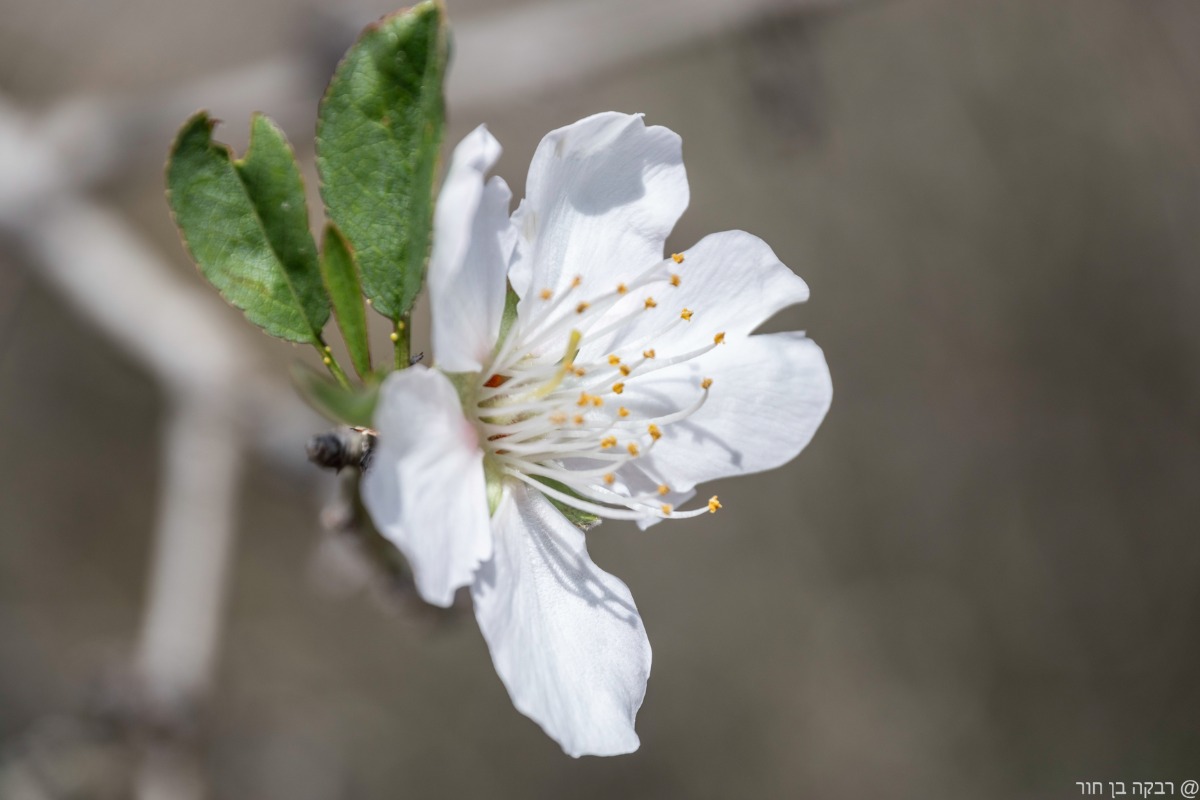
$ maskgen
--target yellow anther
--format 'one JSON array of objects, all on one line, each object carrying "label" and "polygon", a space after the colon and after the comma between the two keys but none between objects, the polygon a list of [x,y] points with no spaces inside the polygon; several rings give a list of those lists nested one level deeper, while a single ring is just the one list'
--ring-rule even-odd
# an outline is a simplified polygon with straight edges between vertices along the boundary
[{"label": "yellow anther", "polygon": [[647,359],[653,359],[656,357],[656,353],[654,349],[648,349],[643,351],[643,357]]},{"label": "yellow anther", "polygon": [[631,372],[631,368],[626,365],[620,365],[619,370],[623,376],[628,376]]},{"label": "yellow anther", "polygon": [[617,394],[622,394],[625,386],[623,382],[619,382],[612,385],[612,391]]},{"label": "yellow anther", "polygon": [[678,287],[681,283],[681,279],[680,275],[676,274],[670,274],[670,282],[672,286]]},{"label": "yellow anther", "polygon": [[664,496],[669,493],[670,489],[666,484],[660,484],[657,488],[658,494]]},{"label": "yellow anther", "polygon": [[576,307],[576,312],[580,314],[584,313],[590,306],[589,302],[584,301],[579,303]]},{"label": "yellow anther", "polygon": [[543,288],[539,294],[540,298],[544,301],[548,301],[552,298],[553,294],[552,290],[548,288]]},{"label": "yellow anther", "polygon": [[658,426],[654,424],[650,424],[648,428],[648,432],[652,439],[656,441],[661,438],[662,434],[661,430]]},{"label": "yellow anther", "polygon": [[710,388],[713,382],[714,381],[710,378],[705,377],[702,381],[701,384],[701,388],[706,390]]},{"label": "yellow anther", "polygon": [[608,363],[613,366],[620,364],[621,360],[617,355],[613,354],[608,357]]},{"label": "yellow anther", "polygon": [[582,277],[578,275],[573,278],[571,285],[572,288],[576,288],[580,286],[582,282]]},{"label": "yellow anther", "polygon": [[627,286],[623,283],[619,283],[616,289],[618,295],[624,295],[628,290]]},{"label": "yellow anther", "polygon": [[618,415],[623,418],[628,417],[630,413],[628,409],[622,406],[618,410]]},{"label": "yellow anther", "polygon": [[602,439],[599,446],[603,449],[607,449],[616,446],[617,440],[615,436],[607,436]]},{"label": "yellow anther", "polygon": [[718,496],[715,495],[709,499],[708,504],[708,509],[710,513],[715,513],[718,509],[722,508],[722,504],[718,501]]},{"label": "yellow anther", "polygon": [[725,339],[725,332],[719,332],[714,337],[714,344],[720,344],[724,343]]},{"label": "yellow anther", "polygon": [[573,417],[573,422],[577,425],[583,425],[586,419],[581,415],[578,414]]},{"label": "yellow anther", "polygon": [[655,308],[657,304],[653,297],[647,297],[644,302],[645,309]]},{"label": "yellow anther", "polygon": [[640,451],[638,446],[635,442],[631,442],[627,445],[627,449],[631,456],[638,456]]},{"label": "yellow anther", "polygon": [[662,512],[665,516],[669,516],[673,510],[673,506],[669,504],[662,504],[661,509]]},{"label": "yellow anther", "polygon": [[592,396],[591,400],[593,406],[598,407],[602,406],[604,401],[601,397],[597,396]]},{"label": "yellow anther", "polygon": [[591,401],[591,395],[582,391],[577,402],[578,406],[582,407],[590,405]]},{"label": "yellow anther", "polygon": [[332,359],[332,358],[328,356],[326,356],[322,359],[324,364],[328,366],[333,364]]},{"label": "yellow anther", "polygon": [[557,425],[562,425],[566,424],[567,420],[567,415],[562,413],[556,413],[552,415],[551,414],[550,419],[551,423]]},{"label": "yellow anther", "polygon": [[575,367],[573,370],[574,375],[578,377],[582,377],[586,375],[586,370],[580,367]]},{"label": "yellow anther", "polygon": [[604,475],[604,480],[606,484],[612,485],[615,481],[615,475],[612,473],[608,473]]},{"label": "yellow anther", "polygon": [[389,334],[389,339],[393,342],[397,342],[400,338],[397,332],[393,331],[393,332]]},{"label": "yellow anther", "polygon": [[681,312],[681,318],[686,321],[690,321],[694,313],[689,309],[685,308]]},{"label": "yellow anther", "polygon": [[674,253],[671,257],[675,263],[680,264],[684,262],[684,258],[683,254],[679,253]]}]

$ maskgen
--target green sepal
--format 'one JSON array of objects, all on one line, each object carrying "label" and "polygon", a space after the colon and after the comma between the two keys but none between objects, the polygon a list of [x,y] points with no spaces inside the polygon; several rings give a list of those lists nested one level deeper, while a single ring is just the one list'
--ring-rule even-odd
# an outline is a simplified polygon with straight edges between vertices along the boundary
[{"label": "green sepal", "polygon": [[292,380],[300,394],[313,409],[332,421],[359,427],[371,427],[378,399],[379,387],[373,383],[366,386],[352,389],[344,388],[324,375],[302,364],[295,364],[291,370]]},{"label": "green sepal", "polygon": [[334,313],[355,370],[365,380],[372,372],[369,350],[365,309],[357,267],[353,252],[335,224],[328,223],[324,232],[320,262],[321,271],[325,287],[332,302]]},{"label": "green sepal", "polygon": [[443,81],[449,53],[444,11],[439,1],[431,0],[387,17],[367,28],[337,68],[320,106],[317,127],[317,161],[327,214],[351,243],[360,267],[363,289],[377,311],[396,321],[409,312],[421,288],[431,243],[435,180],[444,125]]},{"label": "green sepal", "polygon": [[171,149],[167,167],[168,200],[185,245],[200,270],[229,303],[242,310],[248,319],[275,337],[322,346],[321,332],[330,312],[319,269],[316,248],[308,227],[308,214],[302,179],[293,153],[281,131],[266,117],[257,114],[252,121],[250,145],[244,158],[235,162],[228,147],[212,140],[213,121],[203,110],[192,117],[181,129]]},{"label": "green sepal", "polygon": [[[603,520],[599,516],[568,505],[546,494],[546,499],[550,501],[569,521],[585,532],[598,525]],[[537,481],[560,492],[582,499],[577,493],[561,482],[543,476],[532,476]]]}]

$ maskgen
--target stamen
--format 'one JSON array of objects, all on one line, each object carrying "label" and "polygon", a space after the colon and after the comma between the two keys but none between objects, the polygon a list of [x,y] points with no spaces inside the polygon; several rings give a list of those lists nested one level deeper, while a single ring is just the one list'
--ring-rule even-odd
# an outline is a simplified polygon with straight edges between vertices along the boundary
[{"label": "stamen", "polygon": [[543,288],[539,294],[540,298],[544,301],[549,301],[553,296],[553,291],[549,288]]},{"label": "stamen", "polygon": [[584,301],[579,303],[576,307],[576,313],[582,314],[590,307],[590,303]]},{"label": "stamen", "polygon": [[[612,485],[615,481],[615,476],[612,472],[605,474],[603,479],[606,484]],[[711,507],[711,500],[710,505]]]},{"label": "stamen", "polygon": [[670,489],[666,484],[660,484],[657,488],[658,494],[664,496],[669,493]]},{"label": "stamen", "polygon": [[624,295],[628,290],[627,286],[623,283],[619,283],[616,290],[618,295]]},{"label": "stamen", "polygon": [[647,297],[644,302],[644,307],[647,309],[655,308],[657,306],[657,302],[651,297]]},{"label": "stamen", "polygon": [[686,321],[690,321],[694,313],[689,309],[685,308],[681,312],[681,318]]},{"label": "stamen", "polygon": [[662,504],[661,508],[662,512],[665,516],[669,516],[673,510],[673,506],[669,504]]},{"label": "stamen", "polygon": [[658,426],[654,424],[650,424],[648,427],[648,432],[652,439],[656,441],[661,438],[662,434],[661,430]]},{"label": "stamen", "polygon": [[608,363],[613,366],[620,364],[621,360],[617,355],[613,354],[608,357]]},{"label": "stamen", "polygon": [[681,282],[681,276],[677,274],[670,274],[670,282],[672,286],[676,287],[680,286]]},{"label": "stamen", "polygon": [[671,257],[676,264],[680,264],[684,262],[684,255],[680,253],[674,253]]},{"label": "stamen", "polygon": [[582,276],[576,275],[573,279],[571,285],[572,288],[578,288],[582,283]]},{"label": "stamen", "polygon": [[720,344],[724,343],[725,339],[725,332],[719,332],[714,337],[714,344]]},{"label": "stamen", "polygon": [[642,354],[644,358],[649,359],[653,359],[656,357],[656,353],[654,349],[648,349],[644,350]]},{"label": "stamen", "polygon": [[623,376],[629,376],[632,370],[629,366],[623,364],[619,366],[619,370]]},{"label": "stamen", "polygon": [[615,436],[608,436],[603,438],[600,442],[600,447],[603,449],[608,449],[616,446],[617,440]]},{"label": "stamen", "polygon": [[625,384],[623,382],[619,382],[612,385],[612,391],[618,395],[623,393]]},{"label": "stamen", "polygon": [[702,380],[701,384],[701,388],[706,390],[710,388],[713,382],[714,381],[710,378],[707,377]]},{"label": "stamen", "polygon": [[716,513],[717,510],[723,507],[719,501],[717,496],[715,495],[709,499],[707,506],[709,513]]},{"label": "stamen", "polygon": [[630,413],[628,409],[622,406],[618,410],[618,415],[622,418],[628,417]]},{"label": "stamen", "polygon": [[638,445],[634,442],[630,442],[627,446],[628,453],[635,457],[639,455],[639,449]]}]

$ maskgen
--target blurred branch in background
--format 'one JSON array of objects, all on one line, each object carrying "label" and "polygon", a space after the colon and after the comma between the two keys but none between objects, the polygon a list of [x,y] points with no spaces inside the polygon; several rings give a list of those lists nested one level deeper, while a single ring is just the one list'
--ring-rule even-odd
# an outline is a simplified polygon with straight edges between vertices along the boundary
[{"label": "blurred branch in background", "polygon": [[[234,543],[238,486],[247,449],[257,449],[272,467],[304,475],[300,446],[315,420],[286,384],[267,377],[236,340],[216,299],[183,281],[123,220],[84,195],[91,184],[119,177],[127,166],[156,166],[178,124],[200,106],[239,123],[269,100],[284,129],[299,130],[311,120],[330,48],[315,47],[315,57],[272,59],[150,97],[81,97],[63,102],[34,118],[0,99],[0,232],[36,265],[38,275],[155,378],[169,406],[161,445],[161,479],[146,601],[132,669],[109,686],[96,714],[34,729],[29,740],[10,749],[9,768],[0,763],[0,789],[29,799],[105,790],[96,786],[122,783],[94,764],[116,758],[140,760],[134,790],[141,799],[198,798],[206,794],[195,751],[198,711],[209,687],[219,647],[227,570]],[[603,72],[710,37],[773,13],[853,5],[852,0],[661,0],[588,0],[573,3],[541,2],[463,22],[458,28],[447,102],[458,113],[568,89]],[[322,520],[335,537],[346,539],[395,587],[406,580],[378,535],[364,531],[357,496],[357,468],[341,472],[338,494]],[[329,36],[349,35],[368,20],[337,18]],[[77,782],[61,769],[68,762],[79,766]]]}]

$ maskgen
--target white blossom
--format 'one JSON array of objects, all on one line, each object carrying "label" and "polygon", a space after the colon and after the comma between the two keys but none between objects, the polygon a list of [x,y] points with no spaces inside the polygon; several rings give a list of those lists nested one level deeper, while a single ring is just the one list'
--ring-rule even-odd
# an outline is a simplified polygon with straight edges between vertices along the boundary
[{"label": "white blossom", "polygon": [[[662,127],[646,127],[640,116],[605,112],[552,132],[540,143],[529,170],[525,201],[509,216],[510,190],[499,177],[485,178],[501,152],[497,141],[481,126],[457,147],[438,203],[429,275],[435,369],[417,366],[391,374],[382,386],[376,419],[379,441],[362,489],[375,524],[410,560],[418,590],[429,603],[449,605],[457,588],[470,585],[476,616],[498,672],[518,709],[533,719],[572,756],[629,753],[640,744],[633,725],[650,673],[651,649],[628,587],[589,560],[584,533],[558,507],[602,518],[634,520],[642,526],[718,510],[717,497],[691,504],[697,483],[775,468],[796,456],[813,435],[830,404],[831,386],[822,351],[801,333],[750,334],[777,310],[807,300],[808,288],[760,239],[740,231],[709,235],[688,251],[664,256],[664,241],[689,201],[679,136]],[[508,284],[519,298],[515,315],[504,316]]]}]

